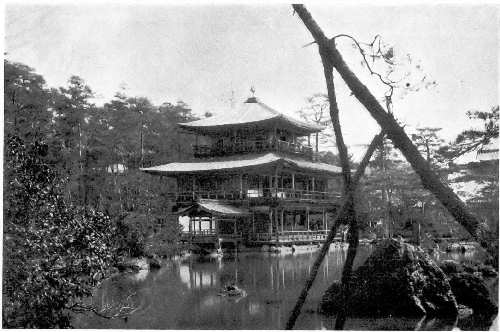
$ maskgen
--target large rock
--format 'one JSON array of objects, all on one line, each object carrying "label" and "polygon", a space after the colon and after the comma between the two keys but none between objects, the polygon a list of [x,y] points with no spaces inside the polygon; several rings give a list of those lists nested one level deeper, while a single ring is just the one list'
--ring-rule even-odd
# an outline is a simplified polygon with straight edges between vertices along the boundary
[{"label": "large rock", "polygon": [[116,265],[119,271],[123,272],[126,271],[132,271],[137,272],[143,270],[149,270],[149,266],[148,262],[146,258],[122,258]]},{"label": "large rock", "polygon": [[156,255],[152,255],[152,257],[149,257],[148,260],[149,265],[150,269],[157,269],[161,268],[161,259]]},{"label": "large rock", "polygon": [[[458,311],[457,304],[449,283],[444,273],[424,251],[411,245],[394,240],[384,240],[378,244],[374,251],[363,265],[353,272],[347,309],[350,314],[356,316],[385,316],[390,315],[411,317],[427,315],[442,316],[456,316]],[[320,311],[327,314],[332,314],[338,311],[342,304],[340,294],[340,285],[337,281],[325,293],[320,304]]]},{"label": "large rock", "polygon": [[482,278],[470,273],[464,272],[459,273],[450,274],[449,281],[457,302],[471,308],[475,315],[483,315],[488,316],[497,313],[497,305],[491,300],[488,288]]}]

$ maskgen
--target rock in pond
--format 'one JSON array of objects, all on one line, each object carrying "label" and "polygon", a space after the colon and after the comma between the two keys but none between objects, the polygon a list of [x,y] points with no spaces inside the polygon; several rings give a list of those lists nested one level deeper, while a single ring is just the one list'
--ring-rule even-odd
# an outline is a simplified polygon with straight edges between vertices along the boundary
[{"label": "rock in pond", "polygon": [[149,265],[146,259],[144,258],[124,258],[116,264],[117,269],[122,272],[125,271],[132,271],[137,272],[143,270],[147,270],[149,269]]},{"label": "rock in pond", "polygon": [[161,260],[157,255],[153,255],[153,256],[148,258],[148,261],[150,269],[157,269],[161,268]]},{"label": "rock in pond", "polygon": [[450,260],[444,260],[440,263],[440,267],[444,273],[448,275],[454,273],[458,273],[463,271],[463,266],[459,265],[456,261]]},{"label": "rock in pond", "polygon": [[[380,242],[363,265],[353,272],[347,309],[350,315],[357,316],[385,316],[389,315],[411,317],[417,317],[425,315],[438,316],[456,316],[458,310],[456,301],[447,278],[443,272],[427,254],[421,249],[399,241],[388,239]],[[319,307],[320,312],[327,314],[334,314],[341,308],[340,283],[336,282],[325,292]]]},{"label": "rock in pond", "polygon": [[449,282],[457,302],[471,308],[475,315],[482,315],[489,316],[498,312],[496,304],[491,300],[488,288],[482,278],[470,273],[464,272],[459,273],[451,274],[449,278]]}]

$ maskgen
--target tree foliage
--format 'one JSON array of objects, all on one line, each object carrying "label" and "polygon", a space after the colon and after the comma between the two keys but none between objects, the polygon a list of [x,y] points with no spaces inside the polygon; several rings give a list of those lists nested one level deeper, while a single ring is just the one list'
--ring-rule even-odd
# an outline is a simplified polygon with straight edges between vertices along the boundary
[{"label": "tree foliage", "polygon": [[60,182],[55,171],[48,166],[43,159],[48,149],[46,145],[38,142],[27,144],[17,137],[8,135],[6,143],[6,206],[4,224],[3,327],[27,327],[31,328],[70,327],[69,309],[83,297],[91,295],[92,290],[103,277],[114,258],[113,240],[114,228],[107,216],[92,209],[83,209],[66,204],[60,194]]},{"label": "tree foliage", "polygon": [[444,144],[444,139],[440,138],[438,133],[442,130],[442,128],[424,127],[416,128],[416,133],[411,135],[412,140],[415,144],[421,154],[425,157],[427,161],[430,165],[434,165],[442,160],[439,154],[440,149]]},{"label": "tree foliage", "polygon": [[[117,251],[131,245],[131,235],[137,249],[127,251],[134,255],[175,253],[179,230],[166,226],[165,213],[168,207],[166,193],[174,185],[167,180],[154,178],[139,171],[139,167],[190,158],[190,140],[176,128],[177,123],[195,119],[189,107],[181,101],[154,106],[147,98],[126,96],[123,90],[102,106],[97,106],[92,102],[94,95],[92,90],[81,77],[71,76],[65,88],[47,88],[43,77],[27,66],[5,60],[4,64],[5,110],[4,235],[3,323],[5,327],[70,327],[70,313],[92,290],[106,273]],[[130,220],[133,216],[137,217],[134,223],[129,223],[133,230],[123,226],[122,220]]]},{"label": "tree foliage", "polygon": [[480,150],[481,148],[486,146],[490,143],[492,139],[499,137],[499,106],[495,105],[488,111],[469,111],[466,113],[470,120],[481,122],[481,129],[473,128],[462,131],[451,144],[448,145],[441,148],[440,153],[444,155],[449,160],[453,160],[462,155],[470,151]]},{"label": "tree foliage", "polygon": [[328,95],[321,93],[317,93],[306,98],[306,105],[298,111],[299,116],[306,121],[325,127],[325,129],[319,133],[316,133],[316,139],[323,148],[330,148],[335,146],[335,138],[332,126],[332,123],[329,112],[329,104]]},{"label": "tree foliage", "polygon": [[11,63],[4,59],[4,128],[5,132],[14,134],[26,140],[34,141],[43,137],[49,134],[51,117],[50,102],[50,92],[45,87],[45,81],[41,75],[34,73],[33,69],[25,65],[18,63]]}]

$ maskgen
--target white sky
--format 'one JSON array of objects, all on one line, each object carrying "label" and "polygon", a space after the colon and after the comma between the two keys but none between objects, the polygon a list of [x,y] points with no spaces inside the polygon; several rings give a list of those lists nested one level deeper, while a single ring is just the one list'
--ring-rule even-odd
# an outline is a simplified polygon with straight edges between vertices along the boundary
[{"label": "white sky", "polygon": [[[222,4],[216,6],[186,5],[139,5],[95,4],[21,5],[10,2],[5,11],[5,48],[7,59],[27,64],[44,76],[49,87],[63,86],[71,75],[78,75],[85,79],[98,96],[97,105],[110,100],[124,83],[130,96],[146,96],[157,104],[182,100],[189,104],[196,113],[215,112],[228,106],[232,90],[237,102],[249,97],[249,86],[255,86],[257,98],[279,111],[292,114],[304,106],[306,97],[326,90],[321,62],[315,45],[302,47],[313,39],[288,4],[259,5],[255,6]],[[498,102],[498,9],[493,5],[448,5],[372,6],[360,3],[356,5],[308,6],[312,14],[328,36],[346,32],[361,41],[370,41],[377,33],[400,54],[410,53],[414,59],[419,60],[426,74],[439,84],[434,88],[412,93],[394,102],[394,113],[410,130],[418,126],[442,127],[444,139],[450,140],[461,130],[472,127],[465,114],[470,109],[488,110]],[[337,92],[345,138],[357,158],[379,127],[336,77]],[[338,46],[362,80],[379,96],[382,90],[376,80],[367,76],[359,65],[360,60],[346,42]]]}]

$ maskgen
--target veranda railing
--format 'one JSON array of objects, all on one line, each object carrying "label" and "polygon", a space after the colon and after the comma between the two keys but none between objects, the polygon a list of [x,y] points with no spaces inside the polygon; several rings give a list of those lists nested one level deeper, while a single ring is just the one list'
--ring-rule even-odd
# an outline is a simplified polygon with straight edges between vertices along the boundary
[{"label": "veranda railing", "polygon": [[200,157],[221,156],[234,154],[249,153],[256,153],[270,151],[284,152],[296,154],[304,156],[309,159],[313,158],[314,153],[312,146],[302,145],[303,144],[279,140],[240,140],[222,146],[202,144],[194,145],[192,146],[195,157]]},{"label": "veranda railing", "polygon": [[335,200],[340,198],[340,194],[331,192],[317,191],[303,190],[287,188],[264,188],[262,189],[248,189],[243,191],[209,190],[200,190],[181,192],[177,192],[169,193],[169,198],[181,202],[185,202],[194,201],[200,199],[211,199],[226,200],[230,201],[235,200],[255,200],[268,198],[269,199],[304,201],[328,201]]}]

